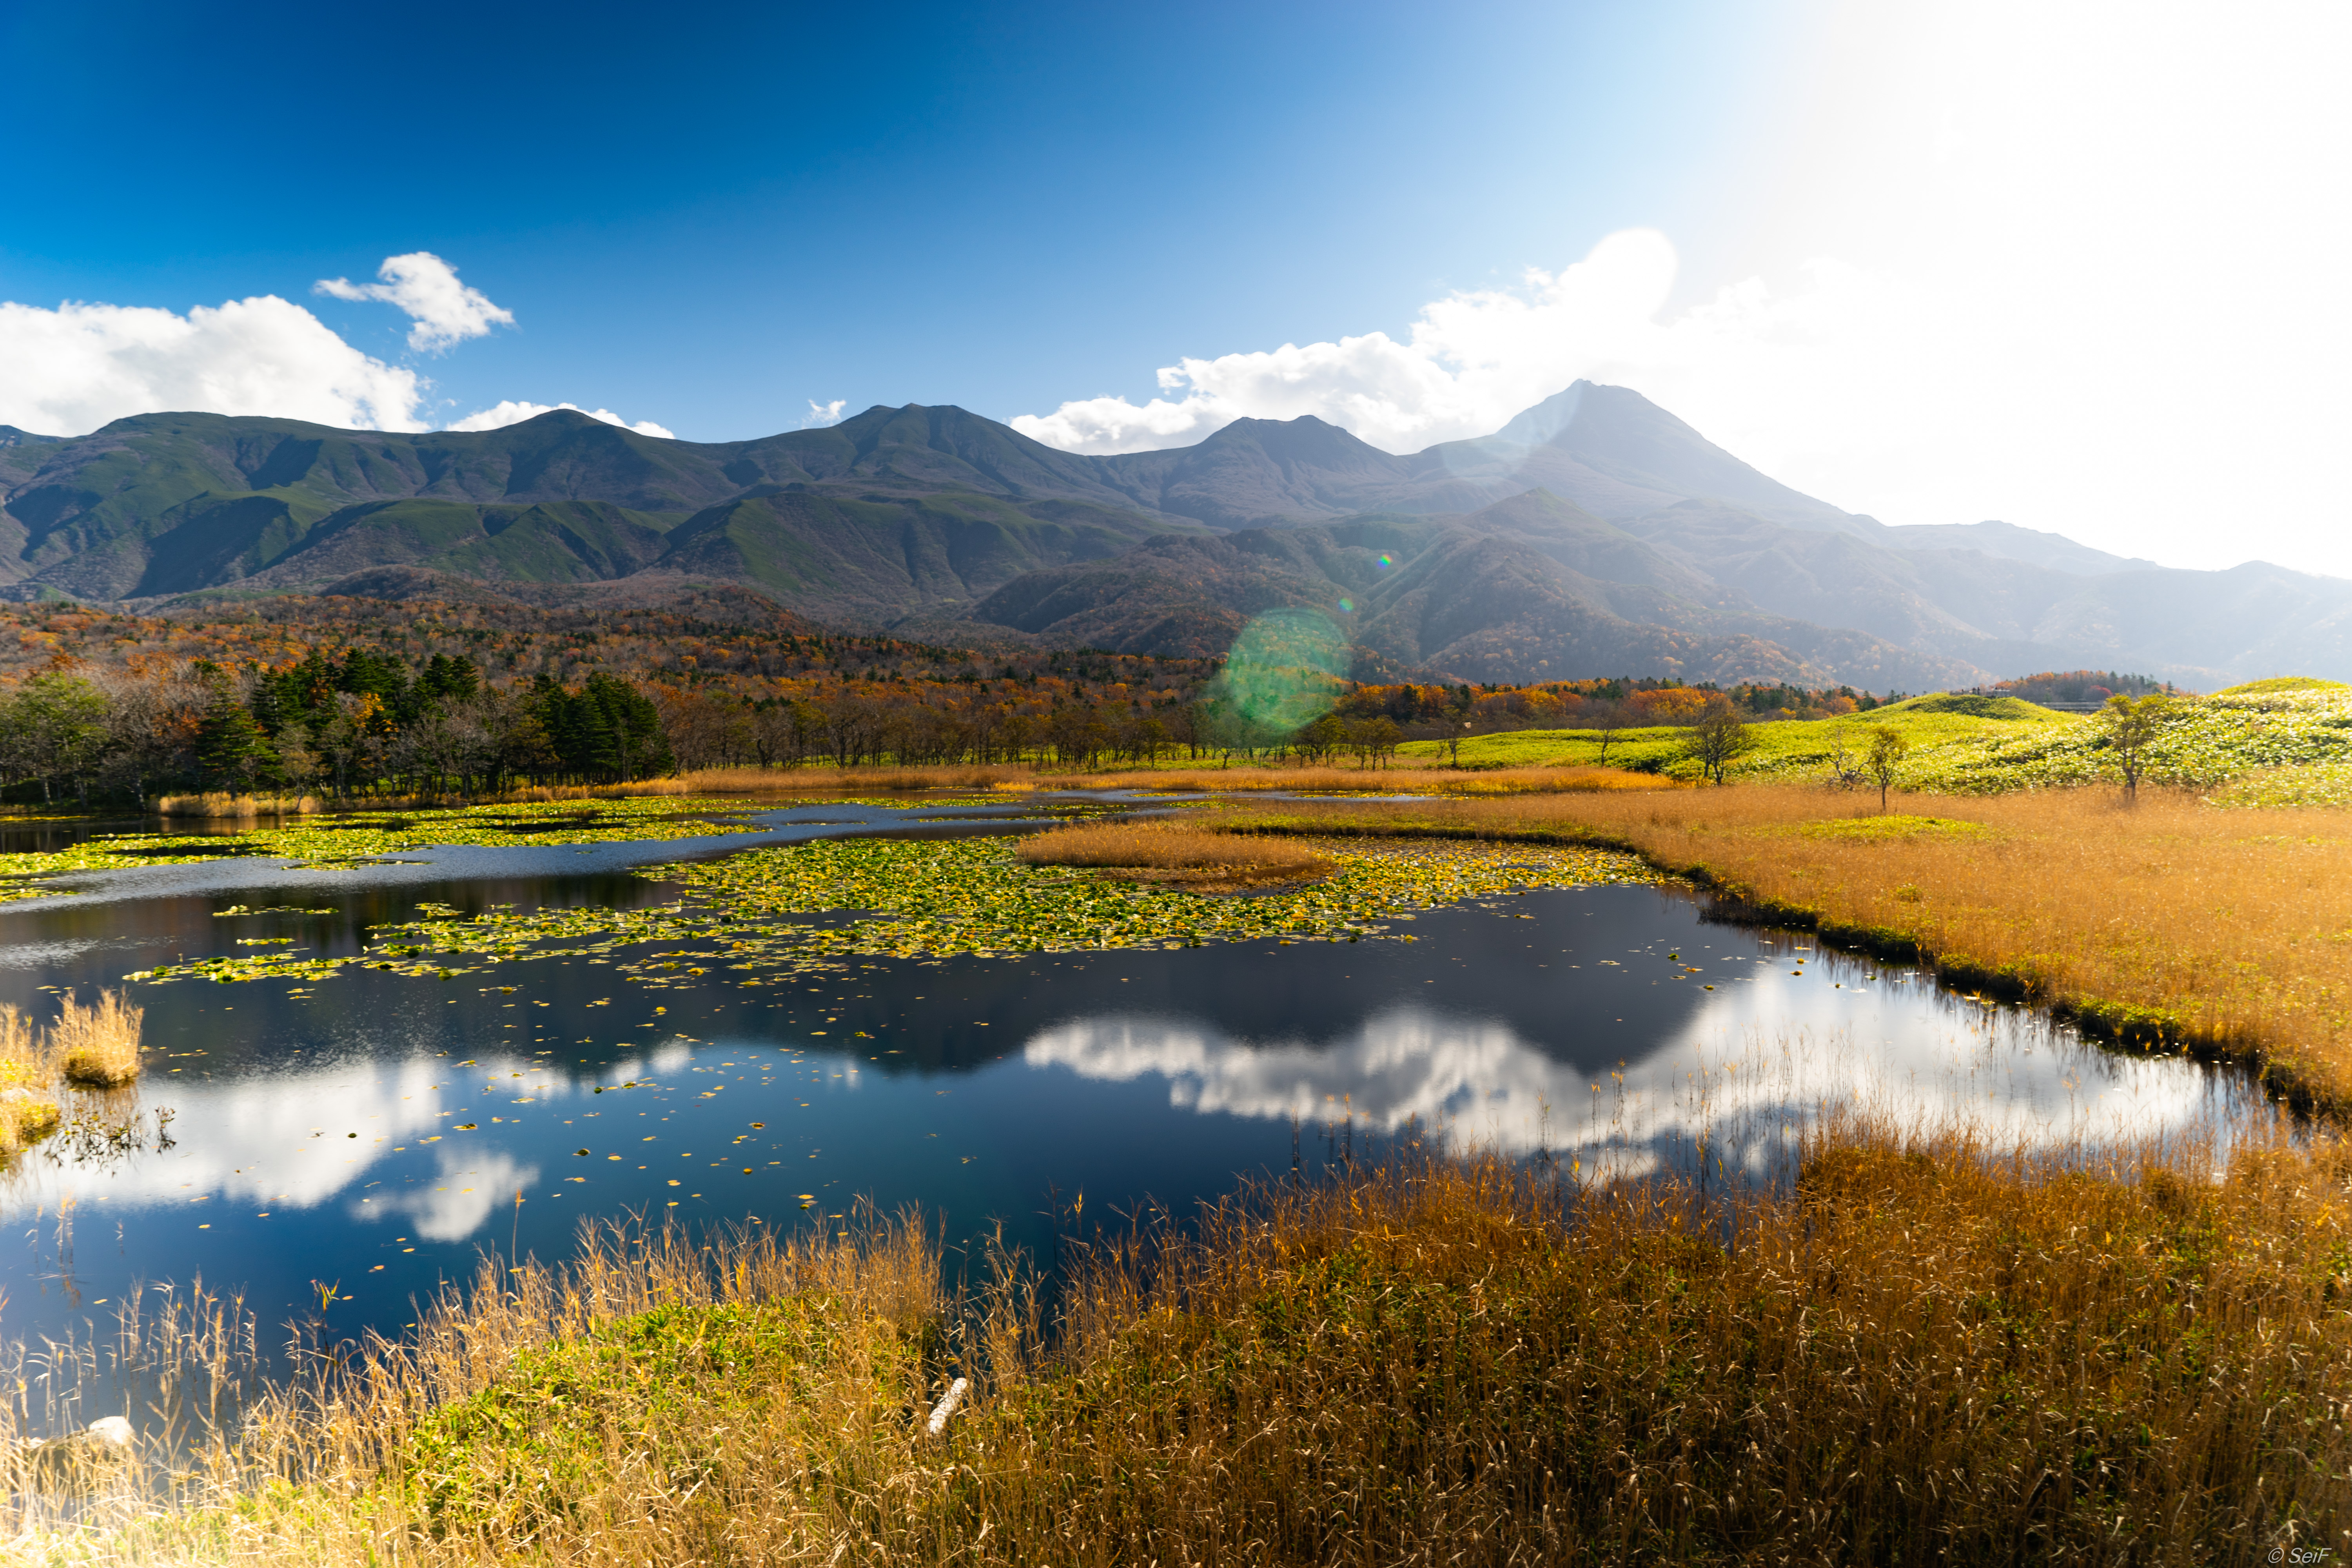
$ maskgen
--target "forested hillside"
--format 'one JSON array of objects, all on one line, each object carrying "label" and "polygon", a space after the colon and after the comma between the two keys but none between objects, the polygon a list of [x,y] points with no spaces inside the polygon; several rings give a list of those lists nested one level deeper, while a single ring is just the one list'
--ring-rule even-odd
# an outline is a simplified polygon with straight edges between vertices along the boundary
[{"label": "forested hillside", "polygon": [[1523,686],[1345,681],[1302,669],[1299,679],[1322,682],[1328,712],[1291,730],[1251,722],[1223,692],[1220,658],[1166,658],[1090,650],[1015,648],[989,653],[823,630],[743,590],[708,590],[655,604],[540,608],[497,598],[468,602],[291,597],[152,616],[66,605],[0,606],[0,783],[16,804],[133,801],[176,790],[313,793],[335,798],[497,794],[527,784],[622,782],[683,769],[752,765],[1036,762],[1064,764],[1270,752],[1375,758],[1411,738],[1448,739],[1538,727],[1685,723],[1718,696],[1754,718],[1809,716],[1874,705],[1868,693],[1756,684],[1722,692],[1654,676]]}]

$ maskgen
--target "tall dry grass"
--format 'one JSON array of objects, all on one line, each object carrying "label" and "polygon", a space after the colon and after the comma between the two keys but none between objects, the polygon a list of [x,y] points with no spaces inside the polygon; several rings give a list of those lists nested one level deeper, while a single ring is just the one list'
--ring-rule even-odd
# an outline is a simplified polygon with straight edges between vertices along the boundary
[{"label": "tall dry grass", "polygon": [[843,792],[908,791],[936,788],[973,789],[999,788],[1027,783],[1034,775],[1027,764],[958,765],[911,767],[886,766],[839,768],[825,766],[776,767],[733,767],[697,770],[679,775],[694,793]]},{"label": "tall dry grass", "polygon": [[60,1070],[53,1040],[14,1005],[0,1004],[0,1159],[13,1158],[26,1144],[56,1129],[62,1113],[52,1090]]},{"label": "tall dry grass", "polygon": [[[498,1267],[427,1307],[412,1334],[314,1359],[294,1382],[227,1411],[235,1439],[194,1444],[144,1494],[177,1501],[124,1529],[142,1495],[127,1487],[71,1545],[81,1562],[1023,1564],[1980,1562],[2255,1563],[2274,1547],[2352,1547],[2351,1321],[2340,1307],[2352,1224],[2352,1160],[2339,1145],[2246,1152],[2223,1173],[2184,1149],[2066,1163],[1849,1123],[1814,1140],[1793,1193],[1702,1193],[1674,1182],[1590,1193],[1522,1163],[1402,1160],[1321,1183],[1259,1185],[1213,1207],[1192,1231],[1146,1225],[1077,1247],[1050,1319],[1032,1278],[1003,1270],[961,1300],[940,1291],[938,1251],[919,1225],[865,1223],[783,1241],[755,1230],[695,1248],[672,1232],[596,1231],[565,1268]],[[22,1484],[9,1496],[18,1539],[38,1546],[54,1500]],[[957,1376],[972,1396],[933,1438],[929,1417]]]},{"label": "tall dry grass", "polygon": [[96,1001],[86,1006],[68,999],[49,1033],[48,1048],[63,1076],[71,1083],[111,1089],[134,1081],[142,1068],[140,1047],[143,1009],[130,1004],[124,993],[103,991]]},{"label": "tall dry grass", "polygon": [[1054,771],[1022,763],[917,767],[740,767],[701,770],[680,775],[695,793],[733,793],[828,791],[862,792],[928,789],[1126,789],[1188,791],[1387,793],[1445,792],[1476,795],[1538,793],[1683,790],[1690,786],[1663,776],[1594,766],[1472,770],[1403,767],[1371,770],[1328,766],[1138,767],[1110,771]]},{"label": "tall dry grass", "polygon": [[481,797],[478,804],[497,804],[671,796],[680,796],[702,792],[683,777],[663,777],[616,784],[588,785],[529,785],[496,796]]},{"label": "tall dry grass", "polygon": [[2095,1030],[2138,1043],[2180,1042],[2253,1060],[2284,1089],[2352,1108],[2352,816],[2328,810],[2223,811],[2144,790],[2136,807],[2104,791],[2042,792],[1992,797],[1897,797],[1883,823],[1874,800],[1793,786],[1737,785],[1634,797],[1598,795],[1485,801],[1297,804],[1234,814],[1226,819],[1261,831],[1576,840],[1626,847],[1665,868],[1704,879],[1771,919],[1818,924],[1830,940],[1939,964],[1955,979],[2068,1009]]},{"label": "tall dry grass", "polygon": [[1535,767],[1476,770],[1398,767],[1373,770],[1325,766],[1246,766],[1148,768],[1098,773],[1041,773],[1036,777],[1042,786],[1074,789],[1133,789],[1223,792],[1269,792],[1412,794],[1430,793],[1475,796],[1555,794],[1645,794],[1685,791],[1692,786],[1666,776],[1595,766]]},{"label": "tall dry grass", "polygon": [[1205,891],[1296,883],[1328,876],[1332,864],[1325,856],[1279,838],[1213,831],[1190,822],[1124,821],[1070,824],[1022,838],[1014,855],[1030,865],[1096,868],[1122,879],[1161,882]]},{"label": "tall dry grass", "polygon": [[614,784],[584,785],[529,785],[496,795],[379,795],[355,797],[337,805],[310,795],[234,795],[219,792],[159,797],[158,814],[169,817],[208,820],[246,820],[266,816],[287,816],[340,810],[384,811],[489,805],[686,795],[703,792],[701,787],[679,777],[664,777]]},{"label": "tall dry grass", "polygon": [[223,792],[206,792],[190,795],[169,795],[159,797],[155,806],[159,815],[168,817],[212,820],[244,820],[264,816],[286,816],[317,813],[326,808],[321,801],[312,795],[240,795]]}]

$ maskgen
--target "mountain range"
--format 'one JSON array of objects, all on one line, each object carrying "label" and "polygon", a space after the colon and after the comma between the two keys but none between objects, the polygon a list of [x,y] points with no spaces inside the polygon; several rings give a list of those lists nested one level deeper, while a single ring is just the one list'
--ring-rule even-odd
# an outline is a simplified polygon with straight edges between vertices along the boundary
[{"label": "mountain range", "polygon": [[1318,419],[1238,420],[1192,447],[1103,458],[1062,452],[957,406],[875,407],[833,426],[724,444],[659,439],[565,411],[481,434],[352,431],[273,418],[162,413],[119,420],[85,437],[42,437],[0,425],[0,594],[155,606],[189,597],[298,592],[423,593],[456,579],[493,589],[740,583],[821,622],[953,644],[1011,640],[1169,655],[1220,652],[1249,616],[1279,605],[1317,605],[1338,618],[1370,668],[1495,683],[1629,673],[1916,689],[2080,665],[2139,671],[2195,687],[2284,672],[2352,679],[2352,584],[2256,563],[2217,573],[2173,570],[2002,522],[1892,528],[1780,485],[1633,391],[1581,381],[1484,437],[1393,456]]}]

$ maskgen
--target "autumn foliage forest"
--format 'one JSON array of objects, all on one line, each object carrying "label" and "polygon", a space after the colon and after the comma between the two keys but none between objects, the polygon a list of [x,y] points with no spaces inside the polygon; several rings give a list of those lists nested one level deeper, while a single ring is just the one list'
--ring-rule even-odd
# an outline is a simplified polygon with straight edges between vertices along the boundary
[{"label": "autumn foliage forest", "polygon": [[1875,705],[1868,693],[1751,685],[1724,692],[1639,677],[1508,688],[1328,681],[1328,711],[1305,727],[1276,731],[1251,722],[1223,697],[1219,662],[1026,646],[950,648],[818,626],[746,590],[682,588],[661,599],[532,605],[491,595],[467,601],[286,596],[134,616],[62,603],[0,606],[0,784],[17,805],[142,801],[173,789],[310,792],[338,799],[496,794],[527,784],[618,782],[709,767],[1024,763],[1069,766],[1237,755],[1320,762],[1349,753],[1373,763],[1400,742],[1532,728],[1624,728],[1694,722],[1713,700],[1751,718],[1819,717]]}]

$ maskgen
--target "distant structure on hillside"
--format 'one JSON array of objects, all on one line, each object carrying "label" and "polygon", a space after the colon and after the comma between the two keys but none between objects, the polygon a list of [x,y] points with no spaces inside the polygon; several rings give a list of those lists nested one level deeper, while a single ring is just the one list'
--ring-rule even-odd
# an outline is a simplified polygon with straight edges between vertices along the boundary
[{"label": "distant structure on hillside", "polygon": [[1971,689],[1971,694],[2018,698],[2057,711],[2087,712],[2098,710],[2113,694],[2135,697],[2157,693],[2188,695],[2170,682],[2159,682],[2149,677],[2109,671],[2083,669],[2063,672],[2044,672]]}]

